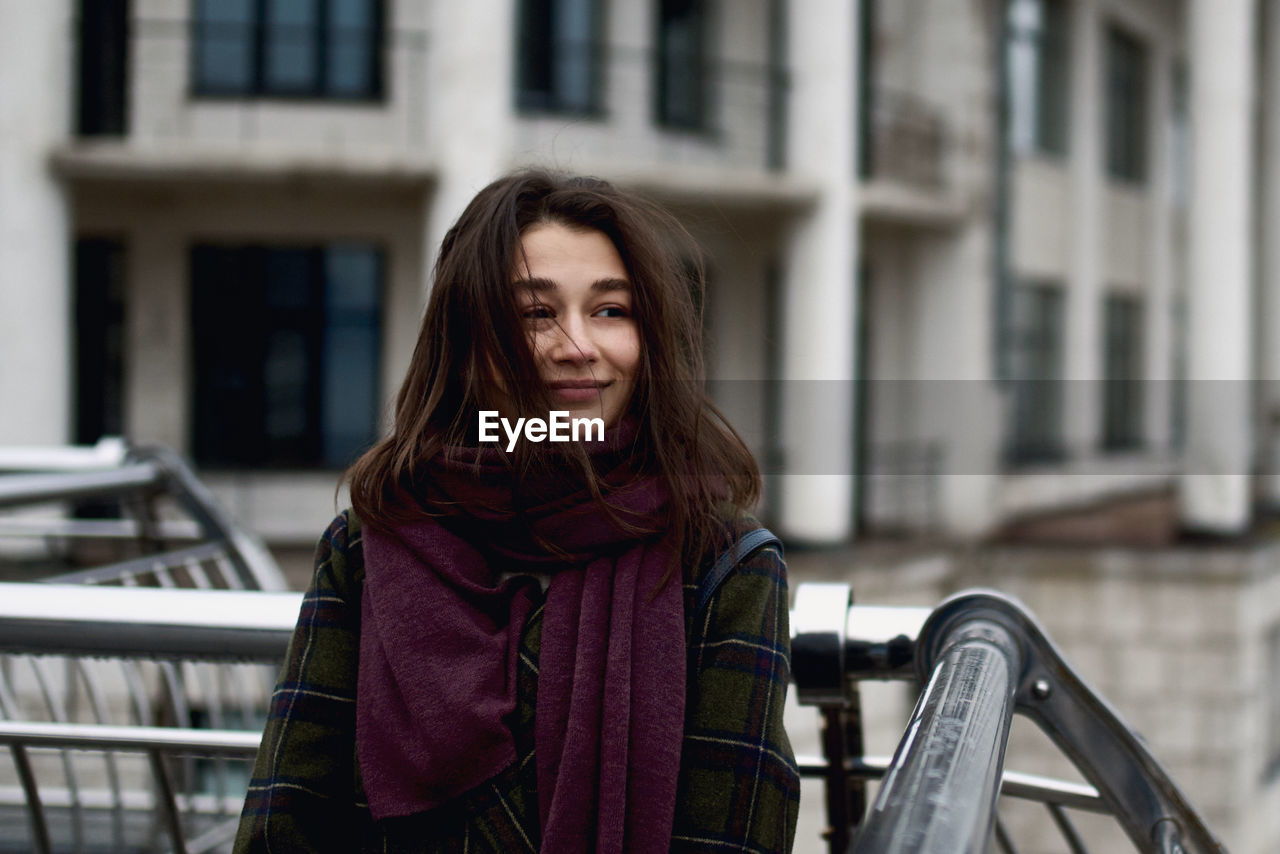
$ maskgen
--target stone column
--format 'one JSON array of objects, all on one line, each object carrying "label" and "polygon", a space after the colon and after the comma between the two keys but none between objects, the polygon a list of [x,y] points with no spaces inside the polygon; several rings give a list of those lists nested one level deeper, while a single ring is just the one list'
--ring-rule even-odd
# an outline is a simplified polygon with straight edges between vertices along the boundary
[{"label": "stone column", "polygon": [[1250,381],[1253,376],[1252,222],[1254,53],[1255,0],[1191,0],[1187,31],[1191,68],[1190,112],[1192,127],[1191,200],[1189,214],[1188,353],[1188,402],[1186,455],[1180,495],[1182,523],[1189,529],[1215,534],[1241,533],[1250,524],[1250,468],[1253,457]]},{"label": "stone column", "polygon": [[476,192],[510,168],[514,114],[512,38],[515,31],[515,0],[490,0],[486,2],[449,2],[432,4],[429,55],[425,88],[431,105],[429,116],[438,155],[439,179],[427,203],[423,282],[428,280],[441,240]]},{"label": "stone column", "polygon": [[1105,129],[1103,70],[1106,59],[1102,44],[1102,27],[1097,0],[1084,0],[1073,5],[1071,46],[1072,68],[1070,127],[1070,175],[1075,205],[1072,210],[1071,265],[1064,296],[1064,328],[1063,377],[1065,381],[1063,439],[1068,455],[1074,459],[1093,457],[1099,448],[1101,412],[1100,378],[1103,371],[1101,347],[1102,289],[1105,266],[1106,178],[1103,148]]},{"label": "stone column", "polygon": [[1173,313],[1175,266],[1178,256],[1175,238],[1175,221],[1179,214],[1173,181],[1175,167],[1172,135],[1164,128],[1175,128],[1172,43],[1175,32],[1171,26],[1167,34],[1163,31],[1151,46],[1151,72],[1148,89],[1151,123],[1149,184],[1150,188],[1150,278],[1146,289],[1143,406],[1143,433],[1150,449],[1161,455],[1169,454],[1171,432],[1173,350]]},{"label": "stone column", "polygon": [[854,388],[857,317],[856,259],[857,255],[855,99],[858,7],[856,0],[808,0],[788,3],[788,55],[791,77],[787,144],[789,172],[820,187],[815,204],[796,223],[785,251],[782,363],[782,439],[784,476],[780,479],[780,527],[794,539],[816,543],[836,543],[850,536],[854,514]]},{"label": "stone column", "polygon": [[65,189],[51,173],[47,161],[52,148],[67,139],[72,108],[72,24],[69,0],[32,3],[21,0],[0,0],[0,119],[0,341],[4,346],[0,371],[0,444],[58,444],[70,440],[72,373],[71,351],[72,293],[69,254],[71,226]]},{"label": "stone column", "polygon": [[1263,500],[1273,507],[1280,507],[1280,333],[1280,240],[1275,239],[1267,224],[1280,223],[1280,2],[1268,0],[1262,10],[1262,54],[1259,64],[1261,131],[1260,135],[1259,180],[1261,191],[1260,215],[1262,226],[1256,230],[1259,270],[1259,379],[1258,390],[1260,463],[1263,474],[1261,489]]}]

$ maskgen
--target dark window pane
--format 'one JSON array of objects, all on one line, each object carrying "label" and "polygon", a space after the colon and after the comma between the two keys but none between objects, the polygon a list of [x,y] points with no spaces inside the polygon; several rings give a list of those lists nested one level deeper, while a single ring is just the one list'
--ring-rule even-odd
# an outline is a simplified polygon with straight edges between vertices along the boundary
[{"label": "dark window pane", "polygon": [[1038,148],[1049,153],[1062,154],[1067,151],[1067,119],[1070,107],[1069,74],[1069,22],[1067,4],[1062,0],[1043,0],[1043,26],[1041,32],[1041,62],[1038,70],[1036,140]]},{"label": "dark window pane", "polygon": [[554,6],[553,35],[553,50],[557,58],[553,68],[555,89],[560,106],[570,111],[587,111],[593,107],[595,0],[562,0]]},{"label": "dark window pane", "polygon": [[1068,4],[1063,0],[1013,0],[1009,8],[1009,39],[1006,58],[1010,77],[1010,134],[1014,149],[1064,155],[1067,149],[1070,102],[1070,20]]},{"label": "dark window pane", "polygon": [[264,340],[262,253],[248,248],[224,247],[197,247],[192,254],[192,309],[195,380],[193,447],[195,457],[201,464],[260,464],[266,458],[260,428],[264,394],[261,369]]},{"label": "dark window pane", "polygon": [[705,4],[700,0],[661,0],[659,10],[658,61],[658,120],[660,124],[696,129],[704,127],[707,121],[706,109],[708,70],[706,12]]},{"label": "dark window pane", "polygon": [[325,88],[328,94],[343,97],[356,97],[372,95],[376,89],[375,78],[378,23],[373,5],[366,0],[329,0],[328,8],[327,53]]},{"label": "dark window pane", "polygon": [[1141,302],[1137,297],[1122,295],[1108,295],[1104,305],[1104,328],[1103,447],[1110,450],[1132,449],[1142,444],[1143,391],[1142,372],[1143,315]]},{"label": "dark window pane", "polygon": [[81,0],[79,7],[80,22],[79,33],[78,131],[81,135],[120,135],[124,133],[126,120],[129,17],[129,0]]},{"label": "dark window pane", "polygon": [[253,0],[197,0],[195,11],[196,20],[195,71],[197,89],[201,91],[238,93],[252,90],[254,77],[254,48],[256,29]]},{"label": "dark window pane", "polygon": [[325,254],[326,305],[322,363],[324,367],[323,388],[325,430],[323,456],[325,464],[335,467],[346,466],[375,439],[376,429],[379,353],[381,336],[379,255],[372,248],[354,245],[331,247]]},{"label": "dark window pane", "polygon": [[264,88],[272,93],[309,92],[317,89],[318,71],[318,38],[319,34],[317,0],[267,0],[267,7],[264,46]]},{"label": "dark window pane", "polygon": [[544,107],[548,105],[553,94],[552,75],[552,5],[551,0],[522,0],[520,7],[517,66],[518,72],[518,96],[522,107]]},{"label": "dark window pane", "polygon": [[1147,134],[1146,85],[1145,52],[1141,43],[1119,30],[1113,29],[1108,32],[1106,124],[1106,138],[1108,174],[1113,178],[1125,181],[1138,182],[1145,180]]},{"label": "dark window pane", "polygon": [[1062,457],[1060,428],[1063,405],[1062,359],[1063,315],[1061,290],[1056,286],[1023,284],[1014,288],[1012,296],[1009,364],[1013,391],[1008,451],[1009,461],[1015,464],[1056,460]]},{"label": "dark window pane", "polygon": [[520,0],[517,40],[517,103],[522,108],[580,113],[597,111],[601,85],[599,34],[600,24],[600,0]]},{"label": "dark window pane", "polygon": [[379,0],[194,0],[194,77],[196,90],[201,93],[299,97],[370,98],[381,95],[382,4]]},{"label": "dark window pane", "polygon": [[76,242],[74,257],[76,316],[75,358],[76,372],[76,441],[85,444],[94,443],[104,435],[123,435],[124,315],[125,251],[122,243],[114,240],[85,238]]},{"label": "dark window pane", "polygon": [[326,247],[197,247],[193,253],[193,315],[196,373],[194,448],[198,462],[208,465],[343,466],[373,440],[377,421],[377,384],[381,336],[381,259],[376,248],[343,244]]}]

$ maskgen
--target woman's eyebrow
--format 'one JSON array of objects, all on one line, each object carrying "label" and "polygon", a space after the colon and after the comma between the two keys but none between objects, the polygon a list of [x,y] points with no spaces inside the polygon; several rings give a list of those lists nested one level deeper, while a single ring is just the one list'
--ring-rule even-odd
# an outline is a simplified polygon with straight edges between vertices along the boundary
[{"label": "woman's eyebrow", "polygon": [[557,286],[554,281],[544,278],[523,278],[513,281],[513,286],[539,292],[543,292],[555,290]]},{"label": "woman's eyebrow", "polygon": [[[557,290],[557,284],[552,280],[540,277],[521,278],[513,282],[514,286],[537,292],[547,292]],[[598,292],[631,291],[631,283],[625,279],[611,277],[594,281],[590,286],[592,291]]]},{"label": "woman's eyebrow", "polygon": [[631,286],[630,282],[624,279],[616,278],[599,279],[591,284],[591,291],[599,292],[627,291],[631,290]]}]

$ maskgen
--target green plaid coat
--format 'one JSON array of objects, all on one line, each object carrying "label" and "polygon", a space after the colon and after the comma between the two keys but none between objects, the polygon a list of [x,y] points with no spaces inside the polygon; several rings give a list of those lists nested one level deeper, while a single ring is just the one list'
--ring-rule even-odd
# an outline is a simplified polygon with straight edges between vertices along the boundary
[{"label": "green plaid coat", "polygon": [[[533,737],[542,608],[533,613],[522,636],[517,687],[516,763],[448,805],[417,816],[373,822],[365,800],[355,748],[355,695],[364,568],[358,519],[346,512],[338,516],[318,544],[314,573],[271,706],[235,845],[235,854],[301,852],[538,852],[540,839]],[[787,852],[792,848],[800,785],[792,751],[783,726],[783,705],[789,681],[788,601],[784,563],[775,548],[765,547],[739,563],[701,611],[695,613],[697,583],[709,567],[701,567],[685,580],[688,675],[686,717],[671,851],[676,852]]]}]

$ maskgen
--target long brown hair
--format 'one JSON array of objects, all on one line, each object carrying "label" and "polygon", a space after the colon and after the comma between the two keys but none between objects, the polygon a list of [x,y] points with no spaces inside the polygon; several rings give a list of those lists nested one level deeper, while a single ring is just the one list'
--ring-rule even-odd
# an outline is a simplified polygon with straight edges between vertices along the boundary
[{"label": "long brown hair", "polygon": [[[658,206],[597,179],[524,170],[499,179],[479,192],[444,238],[434,270],[434,282],[408,373],[397,397],[393,430],[346,471],[354,510],[366,524],[389,528],[432,511],[417,498],[431,461],[451,447],[476,443],[476,411],[496,408],[493,389],[500,388],[516,412],[549,411],[549,396],[537,369],[510,277],[521,259],[521,235],[532,226],[549,222],[605,234],[617,249],[630,278],[642,352],[629,411],[638,424],[632,463],[638,474],[661,477],[670,492],[667,535],[677,554],[698,554],[723,542],[725,509],[741,514],[759,499],[760,473],[750,451],[705,394],[700,309],[705,282],[698,247],[682,226]],[[565,455],[606,514],[612,512],[587,455],[567,448]],[[511,456],[512,471],[526,473],[539,464],[520,444]]]}]

